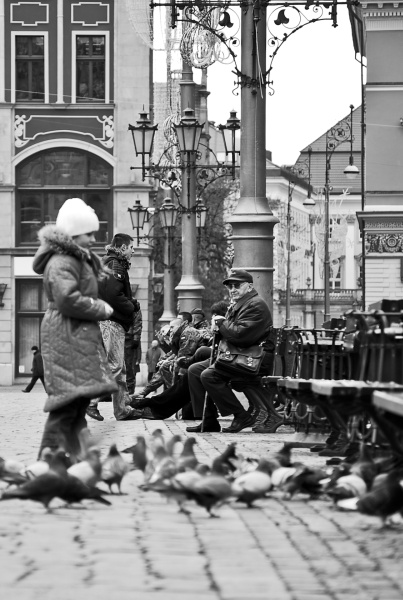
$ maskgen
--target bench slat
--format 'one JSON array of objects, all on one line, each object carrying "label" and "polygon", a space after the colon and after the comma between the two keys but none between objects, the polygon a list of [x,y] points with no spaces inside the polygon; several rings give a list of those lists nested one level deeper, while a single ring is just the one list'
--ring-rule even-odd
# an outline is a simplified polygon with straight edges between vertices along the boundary
[{"label": "bench slat", "polygon": [[373,404],[381,409],[399,416],[403,416],[403,393],[390,393],[379,391],[375,391],[372,396]]}]

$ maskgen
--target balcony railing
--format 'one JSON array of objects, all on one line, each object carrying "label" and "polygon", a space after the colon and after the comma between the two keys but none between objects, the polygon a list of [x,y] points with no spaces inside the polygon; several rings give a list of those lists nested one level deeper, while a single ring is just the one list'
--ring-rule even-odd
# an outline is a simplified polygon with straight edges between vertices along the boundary
[{"label": "balcony railing", "polygon": [[[292,292],[291,293],[291,303],[324,302],[324,289],[313,289],[308,288],[304,289],[298,289]],[[334,289],[330,291],[330,301],[333,303],[352,303],[355,301],[360,302],[362,297],[362,289]],[[286,301],[286,290],[279,290],[279,298],[280,302]]]}]

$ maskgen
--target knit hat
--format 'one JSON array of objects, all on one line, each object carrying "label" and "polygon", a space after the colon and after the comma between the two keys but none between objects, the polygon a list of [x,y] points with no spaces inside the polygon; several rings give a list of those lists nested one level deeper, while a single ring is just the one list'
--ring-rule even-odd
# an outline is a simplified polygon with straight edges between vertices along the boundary
[{"label": "knit hat", "polygon": [[73,198],[66,200],[60,209],[56,221],[56,226],[60,228],[65,233],[70,236],[77,236],[83,234],[87,234],[99,230],[99,221],[95,211],[82,200],[78,198]]}]

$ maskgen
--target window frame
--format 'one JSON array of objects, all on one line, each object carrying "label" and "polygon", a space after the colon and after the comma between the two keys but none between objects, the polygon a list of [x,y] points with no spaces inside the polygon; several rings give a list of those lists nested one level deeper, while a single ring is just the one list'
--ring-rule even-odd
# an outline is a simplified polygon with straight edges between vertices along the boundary
[{"label": "window frame", "polygon": [[[48,36],[49,35],[47,31],[13,31],[11,34],[11,103],[20,104],[49,104],[49,42]],[[21,100],[16,100],[16,37],[44,37],[44,96],[43,101],[39,100],[31,100],[27,99]]]},{"label": "window frame", "polygon": [[[37,193],[40,197],[41,201],[41,219],[40,228],[51,222],[44,221],[45,195],[48,193],[56,194],[61,193],[66,194],[70,197],[82,197],[84,200],[88,194],[99,193],[106,193],[107,197],[105,211],[106,209],[107,238],[109,238],[113,228],[113,167],[103,158],[94,153],[78,148],[67,147],[49,148],[32,155],[17,165],[16,164],[15,179],[16,183],[15,194],[15,232],[16,246],[21,248],[34,247],[38,247],[39,242],[26,241],[22,241],[22,231],[21,200],[25,192]],[[19,184],[18,169],[24,166],[26,162],[53,152],[58,151],[73,151],[79,153],[86,162],[86,175],[84,184],[62,186],[64,185],[23,184]],[[108,167],[108,184],[97,184],[89,183],[89,175],[90,161],[93,157],[102,162]],[[98,241],[94,244],[94,248],[99,248],[105,246],[105,241]],[[42,161],[42,183],[43,181],[43,159]],[[72,195],[68,195],[70,190]],[[105,219],[101,222],[105,223]]]},{"label": "window frame", "polygon": [[93,30],[84,30],[78,31],[72,31],[72,53],[71,74],[72,78],[71,83],[71,96],[72,104],[87,105],[86,101],[77,102],[77,90],[76,86],[77,68],[77,53],[76,51],[77,37],[98,37],[105,36],[105,96],[104,100],[94,100],[90,98],[88,99],[88,103],[106,104],[110,104],[110,32],[106,30],[95,31]]},{"label": "window frame", "polygon": [[[15,317],[15,342],[14,365],[14,374],[16,378],[24,377],[28,379],[32,377],[31,371],[21,373],[19,370],[20,340],[21,320],[25,318],[35,318],[39,320],[39,335],[43,318],[47,309],[47,306],[41,306],[41,300],[43,296],[43,278],[33,277],[16,277],[16,294]],[[27,282],[32,283],[37,282],[38,299],[39,309],[30,311],[20,309],[21,301],[21,284],[26,283]],[[40,339],[32,341],[32,345],[36,344],[40,344]]]}]

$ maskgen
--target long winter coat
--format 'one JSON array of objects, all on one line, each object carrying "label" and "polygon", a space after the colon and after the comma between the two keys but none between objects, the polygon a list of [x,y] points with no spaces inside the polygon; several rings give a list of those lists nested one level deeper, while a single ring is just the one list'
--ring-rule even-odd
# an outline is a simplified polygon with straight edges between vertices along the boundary
[{"label": "long winter coat", "polygon": [[43,276],[45,290],[49,303],[41,327],[41,348],[44,361],[45,378],[48,395],[44,410],[52,411],[63,406],[80,397],[91,399],[116,391],[117,386],[109,369],[103,346],[98,321],[106,318],[104,302],[98,298],[98,278],[103,276],[102,266],[99,258],[93,252],[88,254],[58,228],[49,224],[39,231],[40,246],[33,261],[33,270]]}]

